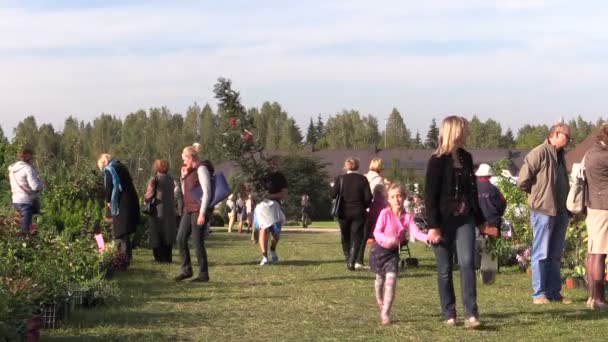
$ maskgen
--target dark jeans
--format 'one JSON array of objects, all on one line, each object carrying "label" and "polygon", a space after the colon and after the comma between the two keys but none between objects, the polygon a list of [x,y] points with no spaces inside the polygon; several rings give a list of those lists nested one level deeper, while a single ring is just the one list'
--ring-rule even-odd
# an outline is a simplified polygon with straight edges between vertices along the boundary
[{"label": "dark jeans", "polygon": [[370,224],[366,219],[366,221],[363,227],[362,239],[360,241],[357,259],[356,258],[356,262],[360,264],[364,264],[364,259],[365,251],[367,243],[367,239],[369,238],[369,234],[371,227],[370,229]]},{"label": "dark jeans", "polygon": [[20,225],[21,231],[25,233],[29,232],[32,223],[34,212],[34,208],[32,204],[22,203],[13,203],[14,208],[20,213],[21,217]]},{"label": "dark jeans", "polygon": [[172,245],[161,245],[161,246],[154,248],[153,249],[153,253],[155,261],[160,262],[171,263],[172,261]]},{"label": "dark jeans", "polygon": [[182,262],[182,274],[187,275],[192,275],[193,273],[188,242],[190,235],[192,235],[193,243],[195,247],[197,260],[199,265],[199,277],[208,277],[208,265],[207,254],[204,243],[205,233],[206,226],[210,223],[207,219],[204,226],[199,226],[197,223],[198,213],[191,213],[182,215],[182,216],[177,237],[177,241]]},{"label": "dark jeans", "polygon": [[444,319],[456,318],[456,307],[453,280],[453,261],[455,251],[460,267],[461,288],[463,304],[466,318],[473,317],[478,318],[477,295],[476,288],[475,265],[475,225],[472,218],[462,223],[442,224],[442,241],[438,245],[434,246],[434,250],[436,258],[438,275],[438,287],[442,312]]},{"label": "dark jeans", "polygon": [[348,265],[353,265],[358,257],[361,242],[363,238],[364,228],[366,221],[366,217],[364,216],[357,218],[339,218],[339,222],[343,252]]}]

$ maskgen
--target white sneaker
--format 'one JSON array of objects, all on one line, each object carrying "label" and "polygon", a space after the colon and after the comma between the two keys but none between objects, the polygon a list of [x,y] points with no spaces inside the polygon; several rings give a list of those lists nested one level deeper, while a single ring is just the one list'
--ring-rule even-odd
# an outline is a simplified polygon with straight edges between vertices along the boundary
[{"label": "white sneaker", "polygon": [[359,263],[355,263],[354,269],[355,268],[357,270],[361,270],[365,268],[365,266],[364,265]]},{"label": "white sneaker", "polygon": [[272,264],[275,264],[279,262],[279,258],[277,254],[275,253],[277,252],[271,252],[271,260]]},{"label": "white sneaker", "polygon": [[269,264],[269,262],[267,258],[268,257],[263,257],[259,265],[262,266]]}]

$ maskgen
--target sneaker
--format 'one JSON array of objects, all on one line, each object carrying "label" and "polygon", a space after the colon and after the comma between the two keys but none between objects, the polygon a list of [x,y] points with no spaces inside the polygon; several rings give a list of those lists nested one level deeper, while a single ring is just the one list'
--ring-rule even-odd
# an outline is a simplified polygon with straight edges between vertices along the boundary
[{"label": "sneaker", "polygon": [[355,263],[354,267],[356,271],[357,270],[360,270],[369,269],[369,267],[364,265],[364,264],[359,263]]},{"label": "sneaker", "polygon": [[534,299],[533,300],[533,304],[540,304],[540,305],[544,304],[548,304],[551,302],[545,297],[539,297]]},{"label": "sneaker", "polygon": [[268,258],[267,257],[263,257],[259,265],[262,266],[269,264]]},{"label": "sneaker", "polygon": [[275,253],[277,252],[271,252],[271,263],[274,264],[278,263],[279,262],[279,258],[277,254]]},{"label": "sneaker", "polygon": [[478,328],[481,324],[481,322],[475,317],[471,317],[467,319],[466,319],[464,325],[466,329],[474,329]]}]

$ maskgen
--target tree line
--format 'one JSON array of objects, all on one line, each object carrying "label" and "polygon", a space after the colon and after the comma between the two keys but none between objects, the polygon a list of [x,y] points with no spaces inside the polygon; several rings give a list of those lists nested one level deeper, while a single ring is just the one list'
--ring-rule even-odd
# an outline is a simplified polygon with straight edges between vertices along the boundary
[{"label": "tree line", "polygon": [[[61,132],[48,123],[39,124],[32,115],[20,122],[14,130],[13,141],[21,141],[34,147],[37,155],[37,164],[43,169],[53,170],[60,164],[77,169],[82,163],[93,165],[98,154],[106,152],[116,155],[130,168],[138,181],[149,176],[153,159],[162,158],[169,160],[175,173],[181,163],[181,149],[186,145],[199,141],[204,148],[205,157],[217,163],[225,160],[220,135],[225,134],[231,124],[230,114],[220,111],[215,111],[208,103],[202,107],[195,103],[189,107],[184,115],[172,112],[166,107],[135,111],[122,118],[115,115],[102,114],[89,123],[70,116],[66,119]],[[374,146],[381,148],[402,148],[431,149],[436,148],[439,132],[437,119],[432,118],[427,132],[412,132],[401,113],[395,108],[390,114],[385,125],[386,130],[381,130],[378,120],[373,114],[363,115],[355,110],[345,110],[329,117],[324,121],[320,114],[311,120],[304,136],[293,118],[276,102],[264,102],[261,107],[248,108],[247,112],[253,120],[254,139],[262,144],[265,150],[297,150],[309,145],[317,149],[359,149]],[[499,123],[492,119],[483,121],[473,115],[468,146],[472,148],[533,148],[548,135],[549,125],[523,125],[516,134],[509,128],[504,131]],[[597,125],[603,124],[604,120],[599,118],[595,123],[586,121],[579,116],[568,121],[572,129],[573,146],[585,139]],[[0,127],[0,141],[8,141]]]}]

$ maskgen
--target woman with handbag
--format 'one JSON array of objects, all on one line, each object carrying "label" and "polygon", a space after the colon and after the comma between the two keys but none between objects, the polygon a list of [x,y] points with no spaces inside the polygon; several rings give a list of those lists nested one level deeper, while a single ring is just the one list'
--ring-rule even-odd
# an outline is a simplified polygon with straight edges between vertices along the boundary
[{"label": "woman with handbag", "polygon": [[140,216],[139,200],[130,174],[126,166],[109,154],[104,153],[99,156],[97,162],[98,168],[103,172],[105,199],[107,206],[111,211],[112,223],[113,228],[112,233],[119,251],[125,254],[130,261],[132,257],[131,235],[136,231],[136,227],[139,222]]},{"label": "woman with handbag", "polygon": [[608,197],[604,194],[608,186],[608,124],[603,124],[600,129],[594,145],[587,151],[583,162],[587,186],[587,209],[586,224],[588,236],[587,272],[589,296],[586,307],[596,310],[604,310],[608,309],[606,302],[604,289],[605,267],[605,262],[608,251]]},{"label": "woman with handbag", "polygon": [[344,166],[345,174],[340,176],[335,180],[331,194],[334,199],[340,196],[337,214],[341,233],[341,239],[343,252],[345,257],[348,270],[355,270],[355,265],[360,249],[360,244],[364,237],[364,229],[367,219],[367,209],[370,205],[372,198],[369,182],[366,177],[358,173],[359,163],[359,159],[352,157],[345,159]]},{"label": "woman with handbag", "polygon": [[428,224],[428,242],[433,244],[437,263],[439,297],[443,316],[447,325],[453,327],[456,323],[456,306],[452,274],[454,253],[456,253],[460,267],[462,298],[465,311],[465,328],[475,328],[479,326],[475,270],[475,226],[486,227],[486,223],[478,202],[476,179],[474,173],[472,155],[464,149],[468,135],[469,125],[465,118],[458,116],[449,116],[443,120],[438,147],[428,162],[425,183],[425,196],[426,220]]},{"label": "woman with handbag", "polygon": [[40,213],[40,204],[39,193],[43,190],[44,186],[32,164],[34,152],[32,148],[25,146],[17,153],[17,162],[9,166],[9,178],[11,189],[13,206],[20,214],[20,220],[21,234],[34,234],[36,231],[32,229],[32,225],[33,215]]},{"label": "woman with handbag", "polygon": [[148,223],[150,246],[152,248],[155,261],[165,263],[172,263],[172,249],[176,236],[175,208],[174,181],[171,175],[168,174],[169,166],[169,162],[165,160],[155,160],[154,167],[155,176],[150,179],[148,183],[147,190],[144,196],[144,203],[151,205],[150,215]]}]

